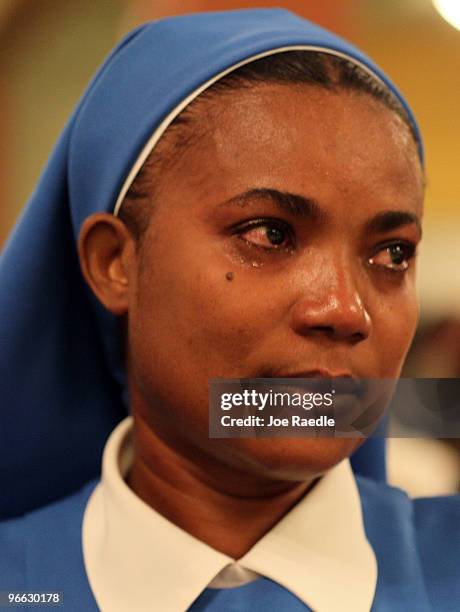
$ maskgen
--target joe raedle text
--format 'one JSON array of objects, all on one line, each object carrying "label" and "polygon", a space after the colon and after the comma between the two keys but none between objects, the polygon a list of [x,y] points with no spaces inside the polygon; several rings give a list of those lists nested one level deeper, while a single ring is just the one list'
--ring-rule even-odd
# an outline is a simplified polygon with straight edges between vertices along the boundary
[{"label": "joe raedle text", "polygon": [[326,415],[322,415],[315,418],[311,417],[302,417],[298,415],[293,415],[281,418],[270,415],[267,417],[249,415],[245,417],[232,417],[227,414],[220,417],[220,422],[223,427],[252,427],[250,428],[267,427],[279,428],[288,427],[335,427],[335,419]]}]

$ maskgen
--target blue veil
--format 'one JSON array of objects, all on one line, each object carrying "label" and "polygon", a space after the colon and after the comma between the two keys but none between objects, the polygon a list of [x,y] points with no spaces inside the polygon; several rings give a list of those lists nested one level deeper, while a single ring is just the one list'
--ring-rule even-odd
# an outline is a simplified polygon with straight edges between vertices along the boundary
[{"label": "blue veil", "polygon": [[[117,319],[101,308],[84,283],[77,258],[76,243],[82,221],[93,212],[112,211],[126,178],[155,129],[177,105],[210,79],[242,61],[272,50],[303,46],[345,56],[364,66],[388,85],[404,105],[418,135],[418,130],[411,112],[401,95],[377,66],[359,50],[334,35],[285,10],[263,9],[189,15],[148,23],[133,31],[115,48],[95,76],[65,128],[41,178],[5,248],[0,261],[0,491],[0,518],[17,515],[68,494],[99,474],[102,449],[108,434],[127,413],[121,341]],[[384,479],[384,441],[370,439],[353,458],[354,470],[369,476]],[[421,159],[423,155],[421,139],[417,136]]]}]

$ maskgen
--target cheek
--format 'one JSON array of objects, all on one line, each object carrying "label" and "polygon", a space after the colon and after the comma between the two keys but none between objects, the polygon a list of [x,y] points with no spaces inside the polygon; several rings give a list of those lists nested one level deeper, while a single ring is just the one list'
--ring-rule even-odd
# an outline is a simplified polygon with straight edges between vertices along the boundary
[{"label": "cheek", "polygon": [[380,365],[379,378],[395,378],[399,377],[403,364],[416,330],[419,313],[419,307],[414,284],[410,280],[396,295],[392,295],[391,299],[380,299],[374,314],[374,344],[378,349]]},{"label": "cheek", "polygon": [[227,262],[219,261],[215,254],[199,248],[182,248],[175,257],[167,257],[156,248],[146,257],[129,309],[130,392],[133,409],[155,428],[168,432],[169,437],[179,434],[196,445],[208,446],[208,384],[211,377],[241,378],[254,377],[261,345],[270,334],[279,315],[278,299],[268,300],[265,286],[254,285],[252,272],[233,269],[233,278],[229,281],[225,275],[232,269]]},{"label": "cheek", "polygon": [[[163,243],[157,243],[146,250],[137,285],[130,307],[130,338],[131,360],[145,384],[175,388],[180,380],[201,397],[207,394],[208,378],[213,377],[244,377],[250,375],[248,368],[254,352],[273,324],[275,315],[272,305],[251,281],[251,273],[235,270],[213,250],[197,241],[188,242],[183,237],[181,249],[171,253]],[[227,277],[229,271],[234,272],[230,281]]]}]

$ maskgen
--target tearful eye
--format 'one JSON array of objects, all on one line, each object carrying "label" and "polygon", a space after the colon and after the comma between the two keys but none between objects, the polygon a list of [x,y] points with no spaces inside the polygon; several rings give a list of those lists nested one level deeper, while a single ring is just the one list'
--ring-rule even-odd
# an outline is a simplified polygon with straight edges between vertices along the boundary
[{"label": "tearful eye", "polygon": [[403,242],[394,243],[385,245],[377,251],[375,255],[368,260],[369,265],[386,269],[397,272],[404,272],[409,268],[410,260],[415,256],[415,246],[413,243]]},{"label": "tearful eye", "polygon": [[238,232],[239,237],[252,245],[268,250],[273,250],[292,247],[292,233],[287,225],[280,221],[270,220],[254,220],[238,228]]},{"label": "tearful eye", "polygon": [[278,228],[268,227],[266,230],[266,236],[270,243],[274,245],[281,245],[286,239],[285,232]]}]

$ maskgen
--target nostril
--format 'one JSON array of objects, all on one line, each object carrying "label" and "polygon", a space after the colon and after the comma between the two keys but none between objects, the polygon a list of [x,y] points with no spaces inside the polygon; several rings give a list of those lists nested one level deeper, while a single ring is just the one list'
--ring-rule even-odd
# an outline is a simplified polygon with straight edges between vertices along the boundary
[{"label": "nostril", "polygon": [[330,338],[345,339],[352,344],[355,344],[365,340],[368,335],[367,331],[354,325],[354,330],[350,324],[343,324],[345,323],[334,325],[314,325],[308,324],[308,321],[304,321],[296,327],[297,332],[303,335],[316,336],[322,336]]},{"label": "nostril", "polygon": [[367,335],[361,332],[356,332],[351,335],[351,340],[353,343],[357,343],[365,339]]},{"label": "nostril", "polygon": [[315,332],[316,331],[321,333],[334,334],[335,332],[333,327],[331,326],[313,326],[309,328],[311,332]]}]

